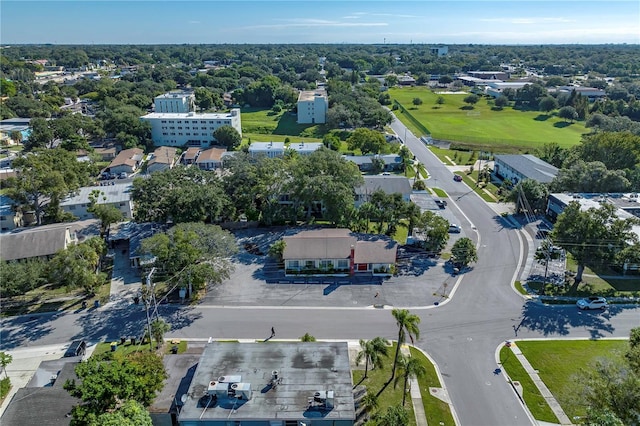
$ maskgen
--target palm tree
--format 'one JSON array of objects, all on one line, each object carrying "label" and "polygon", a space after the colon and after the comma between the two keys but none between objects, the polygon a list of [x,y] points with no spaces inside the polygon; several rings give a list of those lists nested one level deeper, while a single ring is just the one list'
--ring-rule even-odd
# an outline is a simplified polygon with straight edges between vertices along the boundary
[{"label": "palm tree", "polygon": [[362,404],[366,407],[365,410],[368,413],[377,409],[379,405],[377,396],[371,392],[367,392],[362,398],[361,400]]},{"label": "palm tree", "polygon": [[414,336],[418,340],[420,333],[418,326],[420,322],[420,317],[414,314],[412,314],[406,309],[393,309],[392,314],[396,321],[398,328],[398,335],[397,344],[391,378],[388,383],[394,380],[401,347],[405,342],[408,335],[413,344],[414,340]]},{"label": "palm tree", "polygon": [[5,377],[6,379],[8,376],[6,369],[6,368],[12,361],[13,360],[12,355],[8,354],[5,352],[0,352],[0,367],[3,371],[4,369]]},{"label": "palm tree", "polygon": [[418,378],[423,377],[426,373],[426,368],[420,362],[417,358],[406,356],[401,355],[398,364],[400,373],[398,377],[396,377],[394,383],[394,387],[396,386],[398,381],[402,379],[403,381],[403,398],[402,405],[405,405],[406,398],[407,386],[409,379]]},{"label": "palm tree", "polygon": [[356,363],[359,364],[364,357],[365,363],[365,371],[364,378],[367,378],[369,364],[372,364],[372,369],[376,367],[381,368],[383,365],[381,357],[383,356],[387,356],[387,350],[389,343],[387,340],[381,337],[377,337],[368,341],[361,339],[360,341],[361,351],[357,354]]}]

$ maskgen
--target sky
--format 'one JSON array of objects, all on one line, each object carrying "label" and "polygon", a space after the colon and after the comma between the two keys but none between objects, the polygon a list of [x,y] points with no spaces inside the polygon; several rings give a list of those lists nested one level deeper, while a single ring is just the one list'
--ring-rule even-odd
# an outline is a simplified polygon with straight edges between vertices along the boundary
[{"label": "sky", "polygon": [[296,0],[282,1],[260,0],[219,0],[183,1],[143,0],[109,1],[73,0],[61,1],[0,0],[0,44],[119,44],[320,43],[455,44],[588,44],[617,43],[640,44],[640,0],[611,1],[591,0],[504,0],[500,1],[462,0],[435,1],[427,0]]}]

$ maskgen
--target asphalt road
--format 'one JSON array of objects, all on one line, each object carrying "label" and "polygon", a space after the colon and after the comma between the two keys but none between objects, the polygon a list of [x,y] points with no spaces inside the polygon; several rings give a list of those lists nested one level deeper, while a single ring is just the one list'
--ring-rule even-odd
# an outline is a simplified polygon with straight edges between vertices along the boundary
[{"label": "asphalt road", "polygon": [[[640,324],[640,308],[612,306],[607,312],[582,312],[571,306],[550,307],[526,301],[511,288],[510,284],[519,273],[525,249],[518,231],[491,209],[463,183],[454,182],[452,173],[416,138],[407,132],[407,144],[428,170],[433,180],[438,179],[437,186],[446,190],[451,197],[447,208],[460,209],[460,216],[468,218],[459,224],[479,245],[479,262],[466,273],[450,302],[438,307],[412,308],[421,318],[421,336],[416,345],[428,351],[438,364],[461,424],[466,426],[527,425],[533,424],[513,391],[500,373],[496,374],[495,351],[504,341],[515,338],[628,337],[630,329]],[[329,308],[267,306],[235,307],[209,306],[187,307],[161,306],[161,315],[173,326],[172,337],[230,339],[244,338],[253,339],[268,338],[274,326],[277,338],[296,339],[307,332],[319,339],[367,339],[379,336],[394,340],[398,332],[389,309],[363,308]],[[0,349],[53,344],[80,338],[93,341],[140,335],[146,323],[143,308],[124,301],[122,305],[104,309],[3,319],[0,323]],[[404,126],[398,120],[391,125],[399,135],[404,135]]]}]

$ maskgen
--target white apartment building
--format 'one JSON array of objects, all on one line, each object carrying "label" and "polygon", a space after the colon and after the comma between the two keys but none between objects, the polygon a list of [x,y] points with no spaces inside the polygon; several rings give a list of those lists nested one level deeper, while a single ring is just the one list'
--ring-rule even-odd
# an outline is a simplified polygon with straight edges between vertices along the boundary
[{"label": "white apartment building", "polygon": [[153,141],[155,146],[200,147],[207,147],[211,145],[215,145],[214,131],[220,127],[227,125],[236,129],[240,135],[242,134],[240,109],[233,109],[227,113],[210,113],[196,114],[195,112],[179,113],[151,113],[141,117],[141,120],[148,121],[151,125],[151,132]]},{"label": "white apartment building", "polygon": [[298,116],[297,123],[306,124],[310,123],[315,124],[322,124],[326,122],[326,115],[328,108],[328,98],[326,92],[323,90],[317,90],[313,91],[301,91],[297,103]]},{"label": "white apartment building", "polygon": [[96,203],[110,205],[121,211],[125,219],[132,219],[133,214],[133,204],[131,200],[131,196],[132,182],[127,183],[117,183],[113,185],[82,187],[80,188],[60,202],[60,206],[63,211],[70,213],[82,220],[95,217],[87,210],[91,204],[91,197],[94,191],[99,191],[99,195],[96,199]]},{"label": "white apartment building", "polygon": [[154,100],[155,112],[158,113],[186,113],[195,111],[195,95],[191,92],[176,91],[157,96]]}]

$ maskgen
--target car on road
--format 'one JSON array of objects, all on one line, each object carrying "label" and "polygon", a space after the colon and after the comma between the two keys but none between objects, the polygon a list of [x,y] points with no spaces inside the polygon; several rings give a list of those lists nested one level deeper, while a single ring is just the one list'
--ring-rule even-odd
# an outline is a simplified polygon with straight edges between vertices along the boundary
[{"label": "car on road", "polygon": [[448,232],[451,233],[460,233],[461,231],[461,227],[455,224],[450,224]]},{"label": "car on road", "polygon": [[461,182],[462,181],[462,177],[459,175],[454,175],[454,181],[459,182]]},{"label": "car on road", "polygon": [[590,297],[578,300],[576,304],[579,309],[584,310],[602,309],[606,309],[608,306],[607,300],[603,297],[592,296]]},{"label": "car on road", "polygon": [[444,200],[436,199],[434,200],[436,204],[440,209],[444,209],[447,205],[447,202]]},{"label": "car on road", "polygon": [[64,357],[75,357],[77,356],[84,357],[84,356],[86,352],[86,342],[82,340],[74,340],[64,354]]}]

